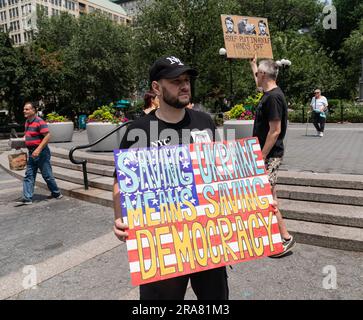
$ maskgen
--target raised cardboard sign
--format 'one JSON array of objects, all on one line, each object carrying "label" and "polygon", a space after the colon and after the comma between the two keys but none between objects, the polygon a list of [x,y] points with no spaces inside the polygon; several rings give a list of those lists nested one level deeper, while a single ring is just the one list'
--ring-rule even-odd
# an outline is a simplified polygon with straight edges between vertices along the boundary
[{"label": "raised cardboard sign", "polygon": [[273,59],[273,56],[270,37],[270,33],[267,20],[266,18],[250,17],[231,15],[221,15],[221,18],[224,36],[225,47],[227,51],[227,58],[239,58],[244,59],[253,58],[256,53],[258,58],[269,58]]}]

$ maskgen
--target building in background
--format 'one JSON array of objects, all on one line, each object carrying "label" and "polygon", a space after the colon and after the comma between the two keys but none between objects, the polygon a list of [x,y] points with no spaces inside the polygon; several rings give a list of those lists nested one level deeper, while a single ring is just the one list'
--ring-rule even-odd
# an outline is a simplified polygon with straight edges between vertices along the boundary
[{"label": "building in background", "polygon": [[107,0],[0,0],[0,32],[9,32],[9,36],[13,41],[14,45],[21,45],[31,40],[36,29],[37,11],[44,10],[45,15],[49,17],[58,15],[62,12],[66,12],[78,18],[80,15],[95,12],[99,12],[103,14],[113,21],[120,24],[127,24],[131,22],[131,18],[126,13],[124,9],[119,5]]},{"label": "building in background", "polygon": [[134,17],[139,14],[140,10],[140,6],[151,4],[152,0],[109,0],[121,6],[126,12],[128,16],[133,17]]}]

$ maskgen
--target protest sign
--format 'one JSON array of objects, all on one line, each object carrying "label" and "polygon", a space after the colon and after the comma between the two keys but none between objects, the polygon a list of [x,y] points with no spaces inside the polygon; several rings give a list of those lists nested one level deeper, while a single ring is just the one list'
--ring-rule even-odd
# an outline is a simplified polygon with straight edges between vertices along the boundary
[{"label": "protest sign", "polygon": [[224,36],[225,47],[227,51],[227,58],[239,58],[244,59],[253,58],[256,53],[258,58],[269,58],[273,59],[272,46],[271,47],[270,33],[267,20],[266,18],[250,17],[231,15],[221,15],[221,18]]},{"label": "protest sign", "polygon": [[276,217],[271,206],[273,200],[259,143],[256,137],[231,141],[122,150],[114,150],[123,221],[129,225],[127,245],[132,283],[138,285],[263,257],[282,252],[282,244]]}]

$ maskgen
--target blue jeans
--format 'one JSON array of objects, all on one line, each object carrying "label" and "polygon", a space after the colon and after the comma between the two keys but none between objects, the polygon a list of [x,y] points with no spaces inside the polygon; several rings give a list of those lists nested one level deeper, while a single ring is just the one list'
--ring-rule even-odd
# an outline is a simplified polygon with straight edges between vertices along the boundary
[{"label": "blue jeans", "polygon": [[49,147],[47,145],[41,152],[38,157],[34,158],[31,155],[30,149],[29,151],[28,161],[25,176],[23,182],[23,198],[26,200],[32,200],[34,189],[35,182],[38,169],[40,169],[43,178],[47,184],[49,190],[50,190],[53,197],[60,195],[60,191],[56,183],[53,175],[51,166],[50,161],[51,156]]}]

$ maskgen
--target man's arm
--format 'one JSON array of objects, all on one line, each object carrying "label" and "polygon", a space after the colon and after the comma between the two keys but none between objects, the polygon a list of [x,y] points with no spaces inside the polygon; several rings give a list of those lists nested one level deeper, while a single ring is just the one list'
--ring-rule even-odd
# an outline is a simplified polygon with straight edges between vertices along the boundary
[{"label": "man's arm", "polygon": [[38,157],[41,152],[48,143],[50,139],[50,133],[48,133],[50,132],[46,133],[42,141],[37,148],[33,151],[32,156],[33,158]]},{"label": "man's arm", "polygon": [[114,216],[114,233],[119,240],[124,241],[125,241],[128,236],[128,234],[126,231],[128,227],[127,225],[123,223],[121,212],[120,199],[120,195],[119,188],[116,176],[114,179],[113,190],[113,196]]},{"label": "man's arm", "polygon": [[257,71],[258,73],[257,60],[257,54],[255,54],[255,56],[251,59],[250,60],[250,64],[252,71],[256,86],[258,89],[258,83],[256,75]]},{"label": "man's arm", "polygon": [[273,147],[275,144],[281,132],[281,120],[274,120],[269,122],[269,127],[270,127],[266,140],[265,144],[262,151],[263,159],[265,160]]}]

